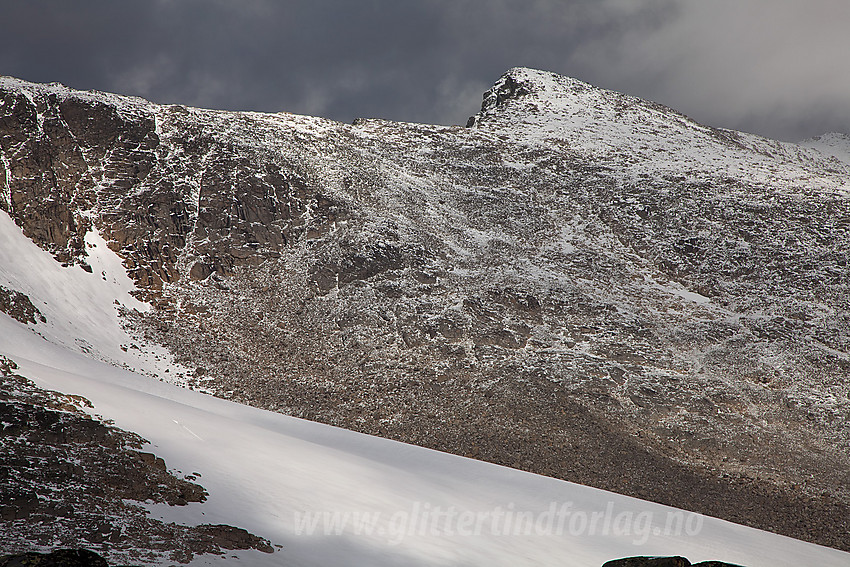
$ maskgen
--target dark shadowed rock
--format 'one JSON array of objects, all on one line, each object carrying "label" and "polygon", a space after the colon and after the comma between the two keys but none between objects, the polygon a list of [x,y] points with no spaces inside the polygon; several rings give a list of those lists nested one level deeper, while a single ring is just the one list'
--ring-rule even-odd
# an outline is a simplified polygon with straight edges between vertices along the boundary
[{"label": "dark shadowed rock", "polygon": [[197,548],[202,550],[204,545],[208,546],[211,553],[217,549],[239,550],[256,549],[265,553],[273,553],[274,550],[269,541],[253,534],[243,529],[227,525],[215,525],[205,524],[193,527],[193,535],[198,543]]},{"label": "dark shadowed rock", "polygon": [[[271,553],[271,543],[238,527],[223,525],[184,526],[152,519],[142,506],[142,502],[182,505],[204,502],[208,495],[203,487],[171,473],[163,459],[139,449],[144,441],[141,437],[91,418],[82,408],[90,405],[86,399],[41,389],[15,372],[17,365],[8,358],[0,356],[0,474],[0,549],[5,551],[52,545],[76,546],[81,545],[104,546],[105,553],[120,564],[189,562],[196,554],[221,553],[223,549],[256,549]],[[88,555],[62,551],[47,555],[27,554],[9,560],[8,566],[57,566],[90,564],[72,562],[93,559]],[[147,561],[138,561],[142,553]]]},{"label": "dark shadowed rock", "polygon": [[0,567],[108,567],[107,561],[95,552],[85,549],[62,549],[47,553],[28,552],[24,554],[0,556]]},{"label": "dark shadowed rock", "polygon": [[15,319],[23,323],[31,323],[46,322],[46,318],[32,303],[28,296],[20,292],[8,289],[0,284],[0,310]]},{"label": "dark shadowed rock", "polygon": [[680,556],[662,557],[640,556],[613,560],[605,563],[602,567],[690,567],[691,563],[685,558]]}]

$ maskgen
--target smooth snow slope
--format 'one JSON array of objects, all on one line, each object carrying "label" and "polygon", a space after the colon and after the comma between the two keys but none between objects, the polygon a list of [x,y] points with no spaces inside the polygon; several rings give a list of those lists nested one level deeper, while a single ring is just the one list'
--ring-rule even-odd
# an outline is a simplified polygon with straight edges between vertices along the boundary
[{"label": "smooth snow slope", "polygon": [[[1,234],[0,281],[38,295],[38,307],[57,299],[59,307],[44,306],[45,315],[72,319],[25,326],[0,313],[0,352],[20,364],[19,372],[43,387],[85,396],[95,404],[94,412],[151,440],[152,450],[182,474],[197,473],[210,496],[206,503],[172,508],[155,506],[151,513],[187,523],[225,523],[242,527],[281,546],[274,554],[247,552],[198,558],[194,563],[216,565],[362,566],[517,565],[597,566],[610,559],[633,555],[684,555],[693,561],[717,559],[753,567],[793,565],[850,566],[850,554],[574,484],[318,424],[217,399],[109,365],[76,347],[76,332],[90,333],[89,343],[111,349],[115,340],[84,321],[94,317],[106,326],[118,288],[93,281],[120,281],[121,273],[85,274],[76,268],[53,271],[46,262],[52,258],[16,232],[7,215],[0,215]],[[121,270],[105,249],[99,271]]]},{"label": "smooth snow slope", "polygon": [[90,274],[78,266],[63,267],[50,255],[27,238],[5,211],[0,210],[0,286],[26,294],[48,321],[33,326],[33,330],[52,343],[61,345],[75,352],[80,352],[112,364],[150,374],[156,374],[173,365],[169,364],[171,357],[164,348],[155,348],[148,344],[145,352],[130,347],[137,341],[121,327],[118,316],[118,308],[124,308],[145,311],[150,307],[129,294],[136,287],[126,272],[119,257],[108,248],[107,244],[96,230],[89,231],[85,237],[87,260],[92,269]]}]

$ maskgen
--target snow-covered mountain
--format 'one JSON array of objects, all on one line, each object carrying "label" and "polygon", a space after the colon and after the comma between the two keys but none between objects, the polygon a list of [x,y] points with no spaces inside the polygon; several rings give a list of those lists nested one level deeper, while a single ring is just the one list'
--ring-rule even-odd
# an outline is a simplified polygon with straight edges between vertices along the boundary
[{"label": "snow-covered mountain", "polygon": [[829,133],[804,141],[801,145],[807,147],[816,149],[824,154],[833,156],[840,161],[846,164],[850,164],[850,135],[839,133]]},{"label": "snow-covered mountain", "polygon": [[[342,562],[354,552],[367,564],[512,563],[533,549],[540,564],[591,564],[627,554],[672,553],[752,564],[789,564],[811,552],[838,566],[847,555],[732,527],[727,535],[649,538],[637,547],[625,537],[548,539],[414,537],[390,551],[375,539],[298,540],[290,512],[379,510],[388,517],[414,502],[476,512],[511,503],[539,518],[551,501],[577,500],[588,513],[606,499],[639,510],[666,510],[568,484],[243,408],[139,377],[141,373],[266,409],[635,496],[847,550],[850,532],[847,266],[850,172],[838,135],[796,145],[703,126],[668,108],[545,72],[520,68],[509,71],[485,95],[481,110],[464,128],[359,120],[350,126],[314,117],[210,111],[0,78],[0,205],[3,209],[0,273],[4,311],[0,351],[40,386],[92,399],[96,412],[151,440],[169,463],[187,472],[200,462],[209,502],[181,508],[180,520],[199,523],[199,513],[242,527],[292,551],[293,564]],[[292,483],[268,487],[288,454],[303,464],[286,465]],[[262,479],[235,490],[248,474]]]}]

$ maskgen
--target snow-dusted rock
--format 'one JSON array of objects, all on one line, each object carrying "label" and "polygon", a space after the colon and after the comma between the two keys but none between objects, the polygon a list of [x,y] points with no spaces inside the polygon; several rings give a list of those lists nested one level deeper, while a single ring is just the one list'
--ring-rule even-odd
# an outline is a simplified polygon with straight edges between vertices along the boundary
[{"label": "snow-dusted rock", "polygon": [[498,80],[467,129],[362,119],[351,125],[297,115],[224,112],[153,104],[137,99],[0,78],[0,204],[31,239],[66,263],[87,262],[86,236],[97,232],[120,257],[153,311],[127,314],[124,322],[164,345],[188,368],[203,368],[187,378],[192,386],[261,407],[665,502],[846,548],[850,479],[848,257],[850,246],[850,165],[819,145],[795,145],[702,125],[666,107],[550,73],[517,67]]}]

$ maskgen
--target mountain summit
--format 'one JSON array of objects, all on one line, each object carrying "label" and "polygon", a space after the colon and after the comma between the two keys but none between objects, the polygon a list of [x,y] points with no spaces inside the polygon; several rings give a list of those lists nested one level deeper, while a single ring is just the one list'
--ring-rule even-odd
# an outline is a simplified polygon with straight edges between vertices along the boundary
[{"label": "mountain summit", "polygon": [[[247,404],[674,505],[845,549],[850,538],[850,431],[848,269],[850,242],[850,165],[831,150],[840,142],[791,144],[700,124],[666,107],[546,72],[515,67],[496,82],[466,129],[365,119],[350,125],[313,117],[161,106],[139,99],[0,78],[0,206],[26,235],[71,270],[93,270],[95,251],[107,247],[119,256],[149,309],[121,308],[121,322],[136,336],[133,346],[80,332],[79,351],[133,367],[137,348],[164,347],[185,370],[172,380]],[[25,284],[7,267],[0,285],[27,296],[38,309],[54,299]],[[49,317],[29,326],[50,340],[64,322]]]}]

